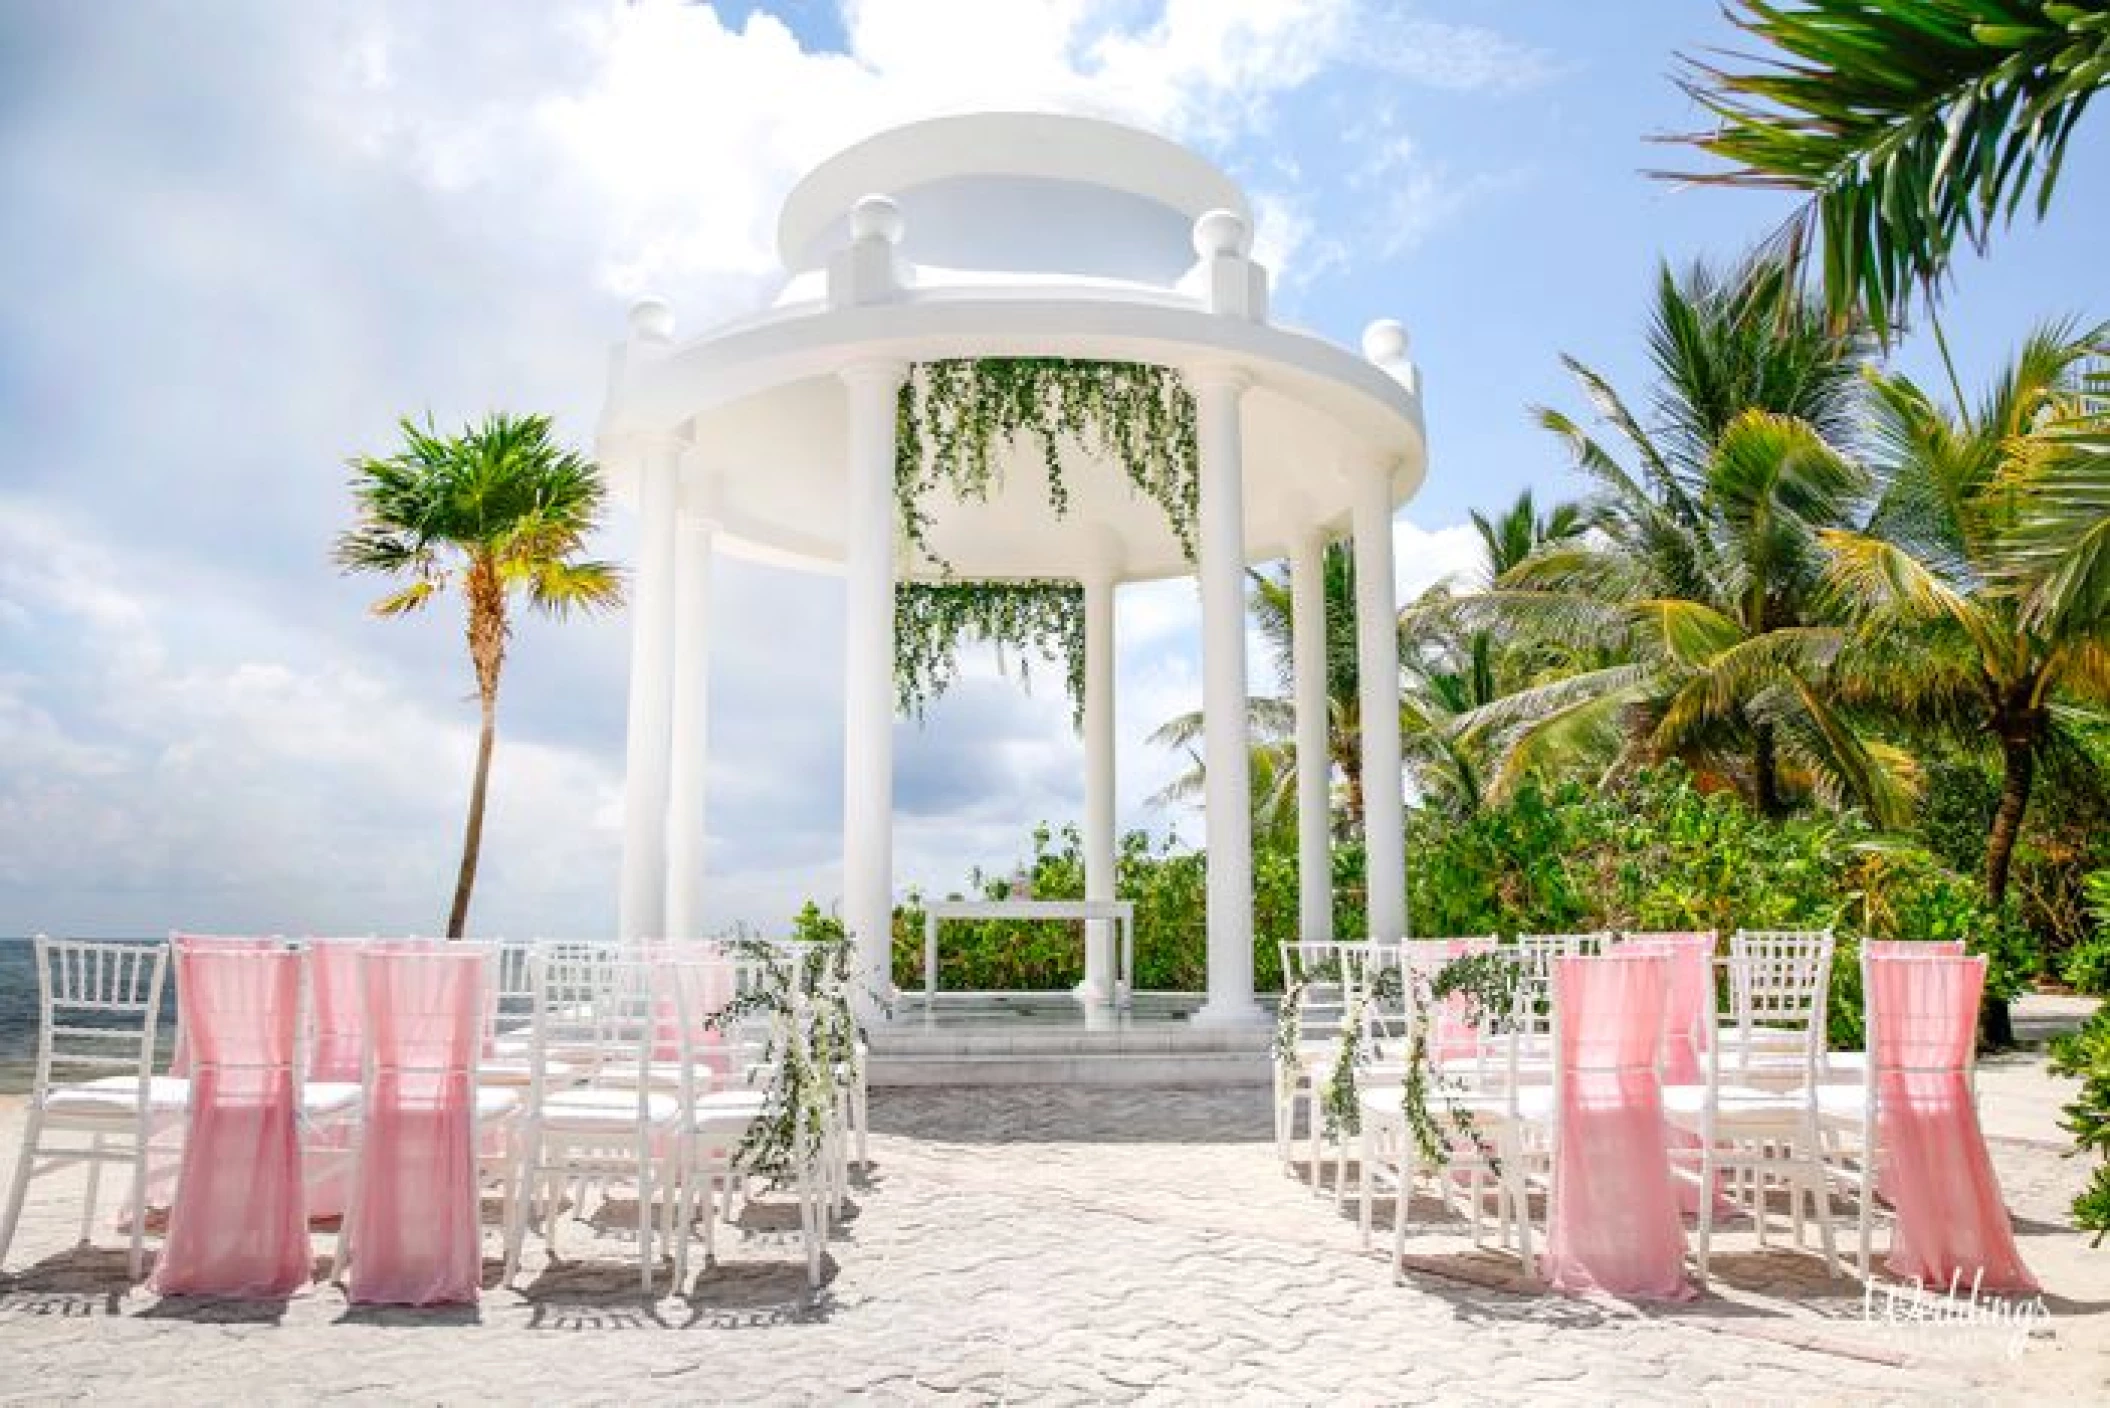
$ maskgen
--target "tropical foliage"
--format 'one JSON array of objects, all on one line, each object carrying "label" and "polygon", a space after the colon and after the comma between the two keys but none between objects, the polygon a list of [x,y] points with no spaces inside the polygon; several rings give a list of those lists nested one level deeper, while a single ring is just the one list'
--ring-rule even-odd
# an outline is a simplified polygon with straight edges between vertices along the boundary
[{"label": "tropical foliage", "polygon": [[405,417],[400,423],[401,447],[386,457],[362,456],[351,461],[356,524],[338,539],[334,557],[344,571],[393,577],[402,583],[373,605],[374,614],[391,618],[418,610],[449,588],[461,594],[480,711],[479,741],[464,841],[448,926],[450,938],[464,934],[478,865],[495,733],[497,699],[516,598],[531,610],[555,617],[614,609],[622,598],[617,569],[584,555],[585,543],[599,527],[606,492],[597,466],[553,440],[548,417],[497,414],[450,437]]},{"label": "tropical foliage", "polygon": [[1064,456],[1065,443],[1122,468],[1135,488],[1160,506],[1181,549],[1192,559],[1198,499],[1198,451],[1193,400],[1176,370],[1151,364],[1045,358],[940,359],[918,364],[899,392],[896,428],[896,498],[900,524],[911,550],[944,569],[927,538],[933,517],[925,500],[942,489],[964,500],[985,500],[1001,485],[1000,453],[1024,435],[1038,440],[1051,508],[1059,518],[1067,513],[1070,495]]},{"label": "tropical foliage", "polygon": [[1550,642],[1592,641],[1598,658],[1476,707],[1461,721],[1463,736],[1486,747],[1498,796],[1530,776],[1557,777],[1581,769],[1604,775],[1674,757],[1717,785],[1735,787],[1765,816],[1783,817],[1802,796],[1860,805],[1888,822],[1903,818],[1914,788],[1910,759],[1842,713],[1828,677],[1842,637],[1826,601],[1825,530],[1856,519],[1875,486],[1853,453],[1861,427],[1863,338],[1834,331],[1776,263],[1754,260],[1723,276],[1704,268],[1660,276],[1648,340],[1659,383],[1644,417],[1601,375],[1571,358],[1568,367],[1622,443],[1624,459],[1560,410],[1538,412],[1594,489],[1585,509],[1592,531],[1545,545],[1502,573],[1493,590],[1471,604],[1513,630]]},{"label": "tropical foliage", "polygon": [[997,646],[1001,660],[1015,654],[1021,678],[1028,680],[1032,656],[1061,665],[1075,721],[1081,723],[1084,704],[1085,638],[1084,592],[1077,583],[1057,581],[900,583],[895,589],[895,675],[899,711],[919,720],[956,675],[958,647],[973,639]]},{"label": "tropical foliage", "polygon": [[2040,217],[2052,198],[2070,139],[2091,98],[2110,78],[2110,14],[2100,4],[2045,0],[1729,0],[1731,20],[1774,53],[1727,68],[1687,58],[1683,86],[1720,125],[1685,139],[1728,164],[1690,177],[1715,184],[1789,189],[1809,196],[1782,243],[1797,258],[1821,245],[1823,279],[1835,317],[1859,314],[1886,335],[1900,323],[1914,291],[1931,294],[1962,240],[1982,248],[1991,230],[2031,198]]},{"label": "tropical foliage", "polygon": [[1865,531],[1828,530],[1829,581],[1862,623],[1853,669],[1840,672],[1846,691],[1924,728],[1993,739],[2002,759],[2003,783],[1987,844],[1987,889],[1995,904],[2006,896],[2010,867],[2040,761],[2072,725],[2061,705],[2110,705],[2110,619],[2087,594],[2061,590],[2050,581],[2065,566],[2025,530],[2029,483],[2065,450],[2066,426],[2101,412],[2079,388],[2079,370],[2110,333],[2055,324],[2036,332],[1977,409],[1949,410],[1904,376],[1876,377],[1873,411],[1885,493]]},{"label": "tropical foliage", "polygon": [[[1286,570],[1264,569],[1250,573],[1249,618],[1267,653],[1280,692],[1248,699],[1248,725],[1252,740],[1250,769],[1256,832],[1278,839],[1295,837],[1299,762],[1295,748],[1294,669],[1292,642],[1292,587]],[[1353,549],[1347,542],[1330,543],[1321,558],[1322,596],[1326,626],[1325,675],[1329,777],[1340,779],[1334,790],[1339,835],[1360,835],[1363,814],[1360,715]],[[1174,717],[1152,733],[1149,742],[1183,751],[1192,765],[1153,797],[1154,804],[1165,807],[1200,801],[1206,790],[1206,774],[1198,747],[1203,735],[1203,713],[1197,709]]]}]

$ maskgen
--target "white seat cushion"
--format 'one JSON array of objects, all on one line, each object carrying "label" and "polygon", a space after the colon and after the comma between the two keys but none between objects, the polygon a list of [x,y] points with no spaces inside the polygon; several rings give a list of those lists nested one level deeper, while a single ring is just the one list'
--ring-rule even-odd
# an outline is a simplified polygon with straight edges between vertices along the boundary
[{"label": "white seat cushion", "polygon": [[[50,1113],[73,1117],[121,1119],[135,1114],[139,1080],[133,1076],[114,1075],[90,1081],[53,1087],[47,1093],[45,1108]],[[149,1078],[148,1105],[150,1111],[163,1113],[183,1110],[188,1103],[190,1082],[183,1078],[157,1076]]]},{"label": "white seat cushion", "polygon": [[522,1101],[519,1091],[515,1088],[480,1086],[476,1090],[476,1119],[480,1122],[499,1118],[512,1113],[521,1107]]},{"label": "white seat cushion", "polygon": [[[588,1129],[611,1132],[626,1126],[634,1126],[639,1117],[639,1094],[636,1090],[602,1089],[552,1091],[543,1102],[543,1125],[557,1129]],[[673,1096],[649,1091],[643,1096],[647,1122],[655,1124],[666,1123],[678,1113],[678,1103]]]},{"label": "white seat cushion", "polygon": [[[532,1067],[527,1059],[497,1058],[480,1062],[477,1075],[480,1083],[506,1086],[523,1087],[532,1083]],[[562,1085],[569,1084],[578,1077],[577,1067],[568,1062],[553,1059],[544,1063],[545,1078],[550,1084]]]},{"label": "white seat cushion", "polygon": [[[1734,1136],[1738,1131],[1755,1126],[1767,1128],[1793,1127],[1802,1119],[1808,1104],[1800,1094],[1783,1094],[1746,1086],[1721,1086],[1717,1092],[1716,1131]],[[1670,1122],[1694,1131],[1702,1125],[1707,1101],[1707,1088],[1703,1085],[1676,1085],[1663,1088],[1664,1115]]]},{"label": "white seat cushion", "polygon": [[363,1096],[362,1085],[352,1082],[307,1082],[302,1087],[302,1112],[311,1118],[341,1113],[359,1104]]},{"label": "white seat cushion", "polygon": [[750,1125],[764,1112],[765,1098],[760,1092],[727,1090],[699,1098],[692,1113],[691,1130],[698,1135],[715,1136],[720,1140],[730,1140],[744,1135]]}]

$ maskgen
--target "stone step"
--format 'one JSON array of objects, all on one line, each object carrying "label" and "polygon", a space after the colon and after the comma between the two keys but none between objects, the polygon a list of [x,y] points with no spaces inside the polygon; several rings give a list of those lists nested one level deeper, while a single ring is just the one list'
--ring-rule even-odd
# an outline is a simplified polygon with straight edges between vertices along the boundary
[{"label": "stone step", "polygon": [[1253,1052],[1232,1051],[1099,1053],[1058,1055],[980,1054],[883,1055],[875,1050],[868,1067],[868,1083],[875,1088],[957,1086],[1056,1085],[1104,1087],[1222,1088],[1235,1087],[1264,1090],[1272,1076],[1269,1055],[1264,1050]]}]

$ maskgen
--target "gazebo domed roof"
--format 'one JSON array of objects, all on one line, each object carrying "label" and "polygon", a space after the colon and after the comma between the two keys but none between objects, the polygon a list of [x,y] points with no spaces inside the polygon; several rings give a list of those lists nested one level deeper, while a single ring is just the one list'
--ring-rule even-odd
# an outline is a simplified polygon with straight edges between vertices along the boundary
[{"label": "gazebo domed roof", "polygon": [[[1252,382],[1243,402],[1246,545],[1253,561],[1279,555],[1300,531],[1346,527],[1352,465],[1388,466],[1397,503],[1417,489],[1426,463],[1418,380],[1397,323],[1373,323],[1361,354],[1268,319],[1266,272],[1250,259],[1250,209],[1241,191],[1203,158],[1161,137],[1094,118],[992,112],[920,122],[875,135],[820,164],[790,192],[779,218],[779,243],[791,280],[773,308],[682,342],[664,305],[640,305],[629,341],[618,352],[601,438],[609,446],[627,436],[675,434],[688,440],[686,507],[715,520],[727,549],[827,569],[844,555],[847,417],[839,371],[860,362],[989,357],[1047,357],[1149,362],[1192,375],[1233,366]],[[931,503],[930,545],[962,577],[1071,577],[1089,568],[1132,580],[1191,572],[1159,506],[1132,489],[1120,466],[1088,463],[1078,446],[1064,447],[1071,511],[1058,520],[1048,505],[1039,445],[1018,445],[1005,461],[1002,487],[987,503]],[[934,564],[903,558],[903,576],[932,576]],[[628,456],[610,456],[620,492]]]}]

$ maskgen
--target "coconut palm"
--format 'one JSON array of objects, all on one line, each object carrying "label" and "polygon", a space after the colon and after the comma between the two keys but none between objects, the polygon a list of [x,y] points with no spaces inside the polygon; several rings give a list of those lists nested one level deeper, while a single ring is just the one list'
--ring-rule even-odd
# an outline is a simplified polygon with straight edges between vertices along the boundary
[{"label": "coconut palm", "polygon": [[1687,57],[1681,84],[1720,124],[1683,140],[1729,162],[1729,169],[1678,175],[1715,184],[1794,190],[1810,197],[1788,226],[1784,246],[1799,256],[1821,241],[1823,274],[1832,313],[1841,319],[1856,310],[1887,338],[1915,289],[1931,295],[1961,237],[1982,249],[1995,220],[2006,221],[2033,192],[2040,217],[2051,200],[2069,138],[2092,95],[2110,81],[2110,27],[2101,4],[2046,0],[1728,0],[1730,20],[1779,55],[1726,68]]},{"label": "coconut palm", "polygon": [[2110,371],[2099,370],[2083,377],[2083,395],[2068,399],[2064,415],[2047,423],[2033,439],[2036,451],[2016,467],[2031,486],[2012,540],[2011,578],[2026,590],[2024,618],[2033,622],[2110,619],[2110,412]]},{"label": "coconut palm", "polygon": [[1915,723],[1990,742],[1999,749],[2003,783],[1987,844],[1985,882],[1993,903],[2002,902],[2039,764],[2073,725],[2072,708],[2110,704],[2110,619],[2100,576],[2076,571],[2075,539],[2056,540],[2058,509],[2048,521],[2033,492],[2048,476],[2067,475],[2103,487],[2103,398],[2083,385],[2084,365],[2110,342],[2110,324],[2084,331],[2067,322],[2038,329],[1976,408],[1951,410],[1902,375],[1874,378],[1876,423],[1888,488],[1866,531],[1827,531],[1830,582],[1852,605],[1862,628],[1856,668],[1847,674],[1851,693]]},{"label": "coconut palm", "polygon": [[[1463,735],[1463,719],[1506,694],[1554,675],[1572,672],[1584,654],[1573,645],[1502,637],[1475,620],[1452,583],[1437,583],[1401,612],[1402,720],[1404,751],[1422,801],[1460,819],[1478,812],[1487,795],[1486,758]],[[1579,504],[1559,503],[1541,513],[1528,488],[1507,509],[1490,516],[1474,511],[1469,515],[1486,553],[1475,590],[1483,591],[1542,548],[1580,538],[1588,522]]]},{"label": "coconut palm", "polygon": [[[1280,695],[1248,699],[1248,723],[1252,744],[1256,817],[1263,831],[1283,825],[1294,835],[1297,788],[1291,586],[1286,573],[1251,572],[1248,605],[1279,682]],[[1340,776],[1338,823],[1344,834],[1359,834],[1362,822],[1360,719],[1353,554],[1348,543],[1329,543],[1320,562],[1327,628],[1326,671],[1329,771]],[[1203,733],[1203,712],[1193,711],[1171,718],[1150,736],[1151,743],[1185,750],[1193,765],[1150,799],[1161,807],[1196,800],[1205,793],[1205,775],[1196,746]]]},{"label": "coconut palm", "polygon": [[1587,525],[1580,505],[1563,502],[1542,513],[1537,510],[1531,489],[1524,489],[1510,507],[1491,518],[1474,509],[1469,518],[1487,553],[1486,583],[1490,585],[1546,543],[1579,537]]},{"label": "coconut palm", "polygon": [[1884,820],[1901,817],[1911,791],[1909,759],[1866,734],[1832,702],[1826,677],[1843,632],[1826,614],[1821,531],[1855,522],[1871,486],[1850,455],[1862,398],[1858,365],[1868,349],[1862,335],[1832,330],[1820,306],[1800,295],[1780,264],[1759,260],[1720,277],[1704,268],[1661,276],[1648,339],[1660,383],[1646,424],[1600,374],[1567,359],[1586,393],[1626,443],[1632,468],[1559,411],[1538,412],[1597,490],[1584,508],[1592,527],[1583,537],[1551,542],[1508,571],[1473,607],[1544,641],[1583,642],[1602,654],[1597,665],[1522,689],[1469,712],[1462,735],[1496,760],[1489,786],[1499,795],[1526,776],[1589,765],[1602,771],[1673,756],[1720,785],[1735,785],[1764,815],[1783,815],[1799,792],[1863,804]]},{"label": "coconut palm", "polygon": [[480,851],[500,681],[516,594],[535,610],[561,619],[573,611],[610,610],[621,603],[620,581],[614,566],[580,556],[584,543],[599,525],[606,490],[596,464],[552,441],[548,417],[497,415],[452,437],[406,418],[400,422],[401,448],[387,457],[360,456],[350,461],[357,522],[336,543],[335,559],[346,572],[382,574],[403,582],[373,605],[374,614],[390,618],[416,611],[452,587],[465,605],[467,642],[481,710],[479,744],[457,883],[448,922],[449,938],[464,934]]}]

